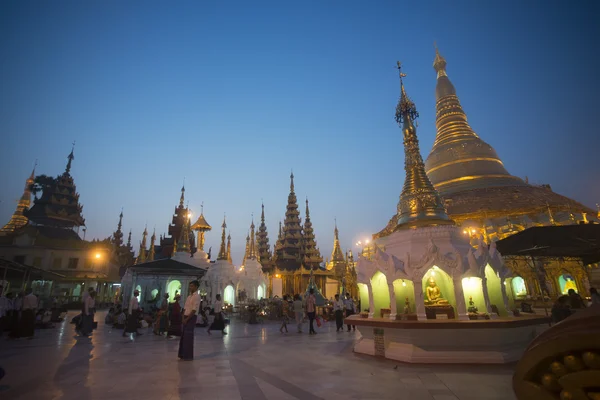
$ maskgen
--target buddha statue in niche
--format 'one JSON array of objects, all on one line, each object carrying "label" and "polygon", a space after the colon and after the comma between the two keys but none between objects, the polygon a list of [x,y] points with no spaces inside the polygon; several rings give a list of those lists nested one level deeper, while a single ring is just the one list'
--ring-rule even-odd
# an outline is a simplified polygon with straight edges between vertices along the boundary
[{"label": "buddha statue in niche", "polygon": [[444,299],[440,289],[437,285],[433,277],[430,277],[426,291],[427,298],[425,301],[425,305],[447,305],[449,304],[448,300]]}]

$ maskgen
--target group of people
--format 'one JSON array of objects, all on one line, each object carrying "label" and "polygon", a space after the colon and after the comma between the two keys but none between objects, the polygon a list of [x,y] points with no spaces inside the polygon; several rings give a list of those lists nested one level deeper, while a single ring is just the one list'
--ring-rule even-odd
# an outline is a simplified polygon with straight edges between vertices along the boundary
[{"label": "group of people", "polygon": [[[282,324],[279,331],[283,334],[289,333],[287,326],[291,317],[295,317],[295,321],[297,326],[297,332],[302,334],[302,325],[306,315],[309,319],[309,334],[314,335],[317,333],[314,326],[315,320],[319,324],[317,317],[317,311],[316,298],[314,294],[314,289],[310,289],[305,301],[302,298],[298,293],[293,296],[287,295],[283,295],[282,320]],[[356,310],[353,298],[347,292],[344,299],[340,299],[340,295],[336,294],[333,306],[336,322],[337,332],[343,329],[343,321],[345,317],[355,314]],[[348,332],[356,327],[352,325],[347,325]]]},{"label": "group of people", "polygon": [[33,339],[36,325],[37,318],[41,321],[44,313],[38,317],[39,302],[37,296],[34,295],[31,288],[28,289],[15,295],[12,292],[5,295],[2,286],[0,286],[0,336],[9,331],[9,338],[14,339],[25,337],[23,338]]},{"label": "group of people", "polygon": [[[551,317],[553,322],[556,323],[561,321],[573,314],[576,310],[583,309],[587,307],[584,299],[573,289],[569,289],[566,295],[558,297],[551,310]],[[592,287],[590,290],[590,306],[600,306],[600,296],[598,293],[597,289]]]}]

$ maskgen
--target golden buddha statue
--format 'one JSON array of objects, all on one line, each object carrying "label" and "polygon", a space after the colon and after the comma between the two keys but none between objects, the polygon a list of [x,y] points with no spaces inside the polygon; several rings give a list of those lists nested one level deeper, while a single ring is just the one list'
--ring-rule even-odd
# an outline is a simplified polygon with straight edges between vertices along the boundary
[{"label": "golden buddha statue", "polygon": [[447,305],[450,303],[442,297],[441,291],[437,285],[433,277],[430,277],[428,284],[429,285],[426,289],[427,298],[425,301],[425,305]]}]

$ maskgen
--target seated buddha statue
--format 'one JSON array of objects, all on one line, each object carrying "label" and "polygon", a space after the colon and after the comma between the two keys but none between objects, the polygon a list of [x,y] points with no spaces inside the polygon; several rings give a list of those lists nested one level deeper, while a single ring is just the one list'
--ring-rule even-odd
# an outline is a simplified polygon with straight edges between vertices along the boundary
[{"label": "seated buddha statue", "polygon": [[431,277],[428,282],[428,286],[426,289],[426,293],[427,297],[425,301],[425,305],[447,305],[449,304],[448,300],[444,299],[442,296],[441,291],[437,285],[433,277]]}]

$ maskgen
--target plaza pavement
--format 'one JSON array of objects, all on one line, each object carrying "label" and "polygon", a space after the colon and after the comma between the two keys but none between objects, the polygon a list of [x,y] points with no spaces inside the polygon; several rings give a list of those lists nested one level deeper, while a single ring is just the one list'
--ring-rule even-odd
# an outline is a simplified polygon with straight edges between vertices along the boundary
[{"label": "plaza pavement", "polygon": [[149,329],[142,337],[132,340],[121,336],[122,332],[103,325],[104,313],[100,312],[96,317],[100,324],[91,339],[77,338],[72,325],[67,322],[57,325],[56,329],[37,330],[35,340],[0,340],[0,365],[8,373],[0,383],[0,400],[23,399],[43,400],[48,399],[145,399],[277,400],[358,399],[437,400],[501,400],[516,399],[510,386],[514,365],[488,365],[468,366],[446,365],[411,365],[352,353],[353,344],[361,335],[357,332],[336,333],[333,321],[325,323],[316,336],[295,333],[294,325],[289,326],[290,334],[279,334],[279,325],[273,322],[251,326],[233,318],[227,337],[215,332],[209,337],[203,328],[196,329],[194,362],[182,362],[177,359],[178,339],[170,340],[156,336]]}]

